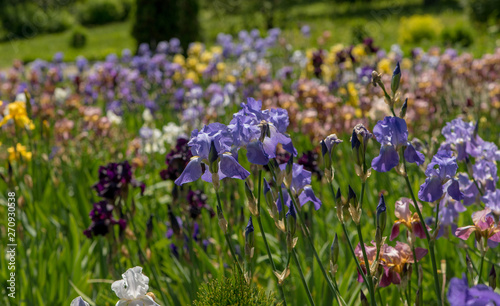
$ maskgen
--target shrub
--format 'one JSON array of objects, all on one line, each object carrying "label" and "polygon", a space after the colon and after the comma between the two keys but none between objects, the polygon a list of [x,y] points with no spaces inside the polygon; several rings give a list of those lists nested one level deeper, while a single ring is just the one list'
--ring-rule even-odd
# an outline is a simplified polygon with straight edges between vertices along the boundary
[{"label": "shrub", "polygon": [[42,33],[52,33],[65,31],[71,27],[74,23],[74,18],[67,10],[42,10],[37,5],[30,3],[25,4],[16,4],[3,6],[0,12],[0,16],[3,28],[8,35],[12,38],[29,38]]},{"label": "shrub", "polygon": [[263,289],[260,289],[253,285],[247,283],[244,277],[238,269],[234,269],[235,271],[230,278],[214,279],[202,286],[193,305],[198,306],[205,306],[247,305],[275,305],[276,303],[273,295],[267,295]]},{"label": "shrub", "polygon": [[399,40],[401,44],[414,43],[419,43],[425,40],[432,40],[439,36],[442,28],[441,22],[437,19],[429,15],[415,15],[410,17],[402,17],[400,21],[399,32]]},{"label": "shrub", "polygon": [[87,33],[86,29],[80,26],[77,26],[72,30],[70,38],[70,46],[74,48],[82,48],[86,45],[88,33]]},{"label": "shrub", "polygon": [[445,27],[441,35],[442,40],[445,45],[455,45],[463,47],[467,47],[471,45],[474,39],[472,30],[469,27],[462,23],[458,23],[450,27]]},{"label": "shrub", "polygon": [[500,4],[498,0],[468,0],[468,10],[470,18],[474,21],[480,23],[485,23],[490,22],[498,24],[500,23]]},{"label": "shrub", "polygon": [[86,25],[100,25],[112,22],[121,21],[125,19],[130,11],[131,6],[130,1],[123,2],[119,0],[89,0],[77,6],[78,13],[81,24]]}]

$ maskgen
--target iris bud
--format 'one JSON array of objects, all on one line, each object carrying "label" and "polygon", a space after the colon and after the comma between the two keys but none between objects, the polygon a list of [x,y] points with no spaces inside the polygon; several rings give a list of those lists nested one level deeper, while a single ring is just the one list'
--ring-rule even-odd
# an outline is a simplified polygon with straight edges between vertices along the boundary
[{"label": "iris bud", "polygon": [[358,206],[358,201],[356,195],[352,189],[350,185],[349,186],[349,192],[348,196],[349,210],[351,216],[355,224],[359,225],[361,216],[361,207]]},{"label": "iris bud", "polygon": [[407,109],[407,106],[408,98],[406,98],[405,101],[402,106],[400,112],[400,117],[403,118],[405,117]]},{"label": "iris bud", "polygon": [[351,138],[351,143],[356,165],[355,166],[356,174],[361,177],[364,182],[368,176],[369,172],[365,167],[365,157],[368,140],[373,137],[373,134],[368,131],[362,124],[359,124],[354,127],[353,132]]},{"label": "iris bud", "polygon": [[343,205],[341,197],[341,192],[339,187],[336,194],[336,204],[337,216],[340,222],[343,223],[344,223],[344,216]]},{"label": "iris bud", "polygon": [[378,206],[377,205],[376,216],[376,225],[378,229],[379,227],[382,233],[383,233],[384,229],[385,231],[387,215],[386,210],[386,206],[383,194],[381,194]]},{"label": "iris bud", "polygon": [[335,236],[331,246],[330,255],[330,260],[334,266],[336,265],[338,261],[339,251],[339,246],[338,237],[336,233]]},{"label": "iris bud", "polygon": [[249,186],[247,181],[245,181],[245,191],[248,201],[249,209],[252,214],[256,216],[260,215],[257,207],[257,202],[253,193]]},{"label": "iris bud", "polygon": [[250,258],[254,257],[253,256],[254,250],[254,240],[255,242],[254,233],[254,227],[252,222],[252,218],[250,215],[248,223],[245,229],[245,254]]},{"label": "iris bud", "polygon": [[496,273],[494,265],[492,265],[488,278],[489,282],[489,286],[494,290],[496,289]]},{"label": "iris bud", "polygon": [[286,188],[290,188],[292,186],[292,182],[293,176],[292,177],[293,163],[293,156],[290,156],[285,169],[285,176],[284,181]]},{"label": "iris bud", "polygon": [[400,84],[401,74],[400,66],[399,62],[398,62],[395,69],[394,69],[391,82],[391,89],[393,94],[395,94],[398,89]]},{"label": "iris bud", "polygon": [[288,225],[287,229],[289,233],[293,236],[295,235],[296,229],[296,222],[297,224],[296,217],[296,213],[294,205],[292,203],[286,215],[287,225]]}]

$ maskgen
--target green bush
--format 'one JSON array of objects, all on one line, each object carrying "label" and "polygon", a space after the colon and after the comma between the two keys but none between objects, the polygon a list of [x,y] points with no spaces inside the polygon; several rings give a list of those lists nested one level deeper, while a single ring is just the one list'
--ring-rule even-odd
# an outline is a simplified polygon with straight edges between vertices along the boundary
[{"label": "green bush", "polygon": [[84,25],[100,25],[113,22],[125,20],[129,13],[131,9],[131,1],[109,0],[87,0],[86,2],[80,3],[77,7],[80,22]]},{"label": "green bush", "polygon": [[198,306],[221,306],[232,305],[236,306],[257,305],[267,306],[276,304],[275,297],[271,294],[268,296],[262,288],[257,288],[255,285],[247,283],[244,277],[238,269],[234,269],[235,271],[230,278],[214,279],[202,286],[193,305]]},{"label": "green bush", "polygon": [[441,35],[442,40],[445,45],[459,46],[463,47],[467,47],[471,45],[474,41],[473,32],[469,27],[462,23],[458,23],[450,27],[445,27]]},{"label": "green bush", "polygon": [[82,48],[86,45],[88,33],[87,33],[86,29],[80,26],[77,26],[72,30],[70,38],[70,46],[74,48]]},{"label": "green bush", "polygon": [[487,22],[493,23],[500,24],[500,2],[497,0],[468,0],[468,10],[471,21],[472,20],[479,23],[489,23]]},{"label": "green bush", "polygon": [[4,31],[6,32],[9,38],[26,39],[44,33],[51,33],[62,32],[70,28],[74,23],[74,18],[67,10],[43,10],[33,3],[28,3],[26,4],[16,4],[4,6],[0,12],[0,17]]},{"label": "green bush", "polygon": [[442,29],[442,25],[439,20],[429,15],[414,15],[409,17],[402,17],[400,21],[399,32],[399,42],[402,44],[408,44],[419,43],[425,40],[432,40],[439,36]]}]

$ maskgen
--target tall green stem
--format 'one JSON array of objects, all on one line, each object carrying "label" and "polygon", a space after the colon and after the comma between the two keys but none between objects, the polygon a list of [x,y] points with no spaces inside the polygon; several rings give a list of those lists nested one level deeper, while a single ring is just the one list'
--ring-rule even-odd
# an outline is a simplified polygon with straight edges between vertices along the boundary
[{"label": "tall green stem", "polygon": [[[266,249],[268,257],[272,267],[273,271],[277,271],[272,255],[270,248],[268,244],[265,232],[263,228],[263,227],[260,214],[261,193],[262,179],[262,170],[259,170],[258,192],[257,209],[258,213],[257,215],[257,219],[260,230]],[[287,305],[284,291],[281,285],[280,286],[278,282],[278,288],[280,291],[283,301],[284,306],[286,306]]]},{"label": "tall green stem", "polygon": [[302,215],[298,209],[298,206],[294,197],[289,187],[287,190],[292,201],[292,204],[297,212],[297,214],[299,217],[302,227],[307,239],[306,239],[309,243],[312,249],[317,262],[321,270],[323,275],[329,286],[334,296],[334,299],[336,299],[336,294],[335,289],[327,274],[327,273],[320,259],[313,242],[308,228],[307,227],[303,219]]},{"label": "tall green stem", "polygon": [[[244,275],[244,272],[234,250],[234,248],[230,235],[230,231],[228,227],[224,232],[224,235],[229,248],[234,261],[235,261],[241,273]],[[221,202],[220,195],[218,190],[214,190],[216,191],[217,201],[218,208],[223,215],[223,212]]]},{"label": "tall green stem", "polygon": [[406,163],[403,150],[401,155],[403,159],[404,173],[404,177],[412,199],[414,206],[416,210],[425,233],[428,246],[431,257],[431,260],[434,280],[438,303],[439,305],[443,305],[440,290],[439,280],[437,272],[437,266],[436,262],[434,246],[434,242],[431,238],[420,209],[417,202],[410,182],[407,173]]},{"label": "tall green stem", "polygon": [[[371,276],[370,268],[370,264],[367,256],[363,238],[360,224],[356,224],[356,226],[359,238],[361,248],[363,256],[365,263],[366,271],[366,275],[368,283],[368,287],[370,295],[370,301],[371,305],[376,305],[375,294],[373,282],[373,280]],[[362,208],[363,207],[364,189],[365,191],[366,182],[362,182],[362,188],[361,190],[359,206]]]},{"label": "tall green stem", "polygon": [[295,249],[292,249],[292,253],[294,260],[296,264],[304,287],[307,293],[308,298],[311,305],[315,305],[315,304],[308,286],[306,281],[296,253]]},{"label": "tall green stem", "polygon": [[[484,261],[484,255],[487,255],[485,254],[482,256],[481,256],[479,269],[478,274],[478,284],[480,284],[482,280],[482,273]],[[481,241],[480,243],[482,243]]]}]

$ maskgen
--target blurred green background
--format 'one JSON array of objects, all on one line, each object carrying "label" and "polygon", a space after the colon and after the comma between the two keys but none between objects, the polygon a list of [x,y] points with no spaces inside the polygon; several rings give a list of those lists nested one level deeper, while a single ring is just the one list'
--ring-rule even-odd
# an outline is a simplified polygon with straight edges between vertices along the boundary
[{"label": "blurred green background", "polygon": [[[264,0],[251,1],[235,0],[191,0],[185,1],[169,0],[0,0],[0,67],[4,68],[10,66],[15,58],[28,62],[38,58],[50,60],[55,52],[62,51],[65,55],[65,60],[73,60],[80,54],[92,60],[99,60],[111,53],[120,53],[125,48],[135,51],[139,42],[147,42],[154,46],[157,42],[174,37],[180,38],[184,48],[190,42],[197,40],[209,45],[214,43],[217,34],[221,32],[236,35],[240,30],[257,28],[263,31],[273,27],[280,27],[284,32],[284,37],[293,42],[295,47],[318,47],[317,37],[324,31],[332,32],[328,44],[343,43],[356,43],[362,38],[368,36],[374,38],[376,44],[386,49],[395,43],[401,44],[405,53],[417,46],[426,49],[431,46],[451,47],[472,52],[476,57],[493,50],[500,45],[500,12],[498,0],[442,0],[376,1],[364,0],[348,1]],[[310,39],[300,35],[300,27],[308,24],[311,29]]]}]

